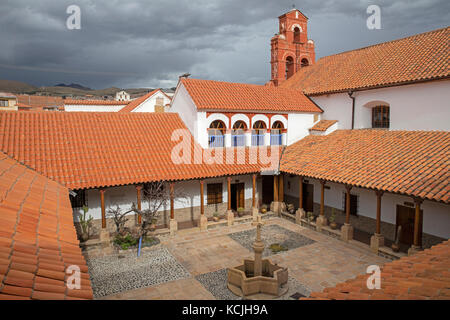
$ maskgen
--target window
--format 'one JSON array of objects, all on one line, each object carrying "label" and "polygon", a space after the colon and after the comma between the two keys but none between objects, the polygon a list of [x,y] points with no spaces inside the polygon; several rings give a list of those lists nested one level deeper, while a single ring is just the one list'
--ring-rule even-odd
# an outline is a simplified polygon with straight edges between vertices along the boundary
[{"label": "window", "polygon": [[85,191],[86,190],[77,190],[79,191],[75,191],[77,195],[75,197],[71,195],[70,194],[70,199],[72,208],[82,208],[83,206],[87,206],[87,197]]},{"label": "window", "polygon": [[[359,197],[358,195],[350,194],[350,215],[352,215],[357,216],[359,204]],[[344,214],[346,211],[346,192],[344,192],[343,195],[343,206]]]},{"label": "window", "polygon": [[222,183],[216,183],[214,184],[207,184],[207,204],[218,204],[223,202],[222,195]]},{"label": "window", "polygon": [[313,122],[316,123],[319,119],[319,115],[318,114],[314,114]]},{"label": "window", "polygon": [[285,78],[286,80],[290,78],[294,73],[294,59],[290,56],[286,58],[286,69]]},{"label": "window", "polygon": [[9,106],[8,101],[9,100],[0,100],[0,106],[4,107],[8,107]]},{"label": "window", "polygon": [[305,67],[309,65],[309,63],[308,59],[304,58],[301,60],[301,67]]},{"label": "window", "polygon": [[271,145],[282,145],[282,131],[284,128],[283,123],[280,121],[275,121],[273,125],[272,124],[271,137]]},{"label": "window", "polygon": [[164,99],[162,98],[158,98],[160,97],[156,98],[156,105],[163,106],[164,104]]},{"label": "window", "polygon": [[216,120],[211,123],[209,130],[208,128],[208,144],[210,148],[219,147],[224,147],[224,136],[226,128],[225,123],[219,120]]},{"label": "window", "polygon": [[245,131],[247,128],[246,123],[243,121],[239,120],[234,123],[232,133],[232,146],[236,147],[237,146],[245,146]]},{"label": "window", "polygon": [[256,121],[253,126],[252,139],[252,146],[260,146],[264,145],[264,136],[266,131],[267,131],[265,122],[260,120],[258,121]]},{"label": "window", "polygon": [[300,29],[297,27],[295,27],[294,30],[294,42],[296,43],[300,43]]},{"label": "window", "polygon": [[389,128],[390,123],[389,110],[389,106],[376,106],[372,108],[372,128]]}]

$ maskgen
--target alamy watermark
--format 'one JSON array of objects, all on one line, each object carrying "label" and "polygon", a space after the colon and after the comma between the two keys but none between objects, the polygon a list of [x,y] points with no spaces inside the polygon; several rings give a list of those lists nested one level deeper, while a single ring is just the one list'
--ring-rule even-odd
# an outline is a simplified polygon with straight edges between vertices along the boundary
[{"label": "alamy watermark", "polygon": [[80,30],[81,28],[81,10],[79,6],[77,5],[71,5],[67,7],[66,12],[69,16],[66,20],[66,25],[67,29],[72,30]]},{"label": "alamy watermark", "polygon": [[367,19],[366,22],[367,27],[369,30],[373,30],[377,29],[377,30],[381,29],[381,8],[377,5],[369,5],[367,8],[366,12],[370,15]]},{"label": "alamy watermark", "polygon": [[81,289],[81,274],[79,266],[75,265],[71,265],[67,267],[66,272],[69,276],[67,277],[66,284],[67,288],[72,290],[75,289]]},{"label": "alamy watermark", "polygon": [[366,272],[367,274],[371,274],[368,278],[366,282],[367,288],[370,290],[377,289],[381,289],[381,271],[379,266],[377,265],[371,265],[367,267]]}]

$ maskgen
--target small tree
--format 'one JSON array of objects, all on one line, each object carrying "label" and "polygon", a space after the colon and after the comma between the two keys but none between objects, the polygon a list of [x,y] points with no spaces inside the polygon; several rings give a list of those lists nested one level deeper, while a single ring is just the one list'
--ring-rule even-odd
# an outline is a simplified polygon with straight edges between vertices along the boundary
[{"label": "small tree", "polygon": [[129,213],[133,211],[134,210],[125,211],[127,212],[122,212],[121,208],[117,205],[115,209],[110,207],[107,211],[107,217],[109,217],[113,218],[113,220],[116,226],[116,230],[118,235],[124,235],[126,230],[125,227],[126,222],[129,220],[126,216]]},{"label": "small tree", "polygon": [[87,206],[83,206],[83,213],[79,218],[81,230],[81,235],[82,241],[84,241],[88,240],[90,231],[90,226],[91,228],[93,218],[90,214],[88,218],[87,219],[86,215],[89,209]]}]

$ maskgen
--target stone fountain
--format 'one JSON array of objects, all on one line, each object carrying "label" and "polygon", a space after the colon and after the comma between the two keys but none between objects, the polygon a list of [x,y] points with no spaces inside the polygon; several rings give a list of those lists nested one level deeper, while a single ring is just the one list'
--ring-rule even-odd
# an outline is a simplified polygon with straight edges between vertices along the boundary
[{"label": "stone fountain", "polygon": [[272,263],[269,259],[262,259],[262,253],[265,247],[261,237],[261,230],[262,224],[258,222],[256,239],[253,245],[255,256],[255,260],[244,260],[244,264],[233,268],[228,268],[227,273],[227,287],[236,295],[250,299],[274,299],[286,293],[288,289],[287,281],[288,281],[288,269]]}]

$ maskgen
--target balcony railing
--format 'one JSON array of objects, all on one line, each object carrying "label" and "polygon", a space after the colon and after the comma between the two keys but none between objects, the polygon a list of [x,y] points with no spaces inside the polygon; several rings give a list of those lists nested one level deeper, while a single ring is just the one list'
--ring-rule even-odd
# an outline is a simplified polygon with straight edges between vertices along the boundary
[{"label": "balcony railing", "polygon": [[252,146],[263,146],[264,144],[264,134],[252,134]]},{"label": "balcony railing", "polygon": [[282,134],[271,134],[270,139],[270,145],[282,145]]},{"label": "balcony railing", "polygon": [[245,135],[232,135],[232,146],[235,147],[245,146]]},{"label": "balcony railing", "polygon": [[224,136],[222,135],[209,135],[208,138],[208,144],[209,148],[213,148],[224,147]]}]

